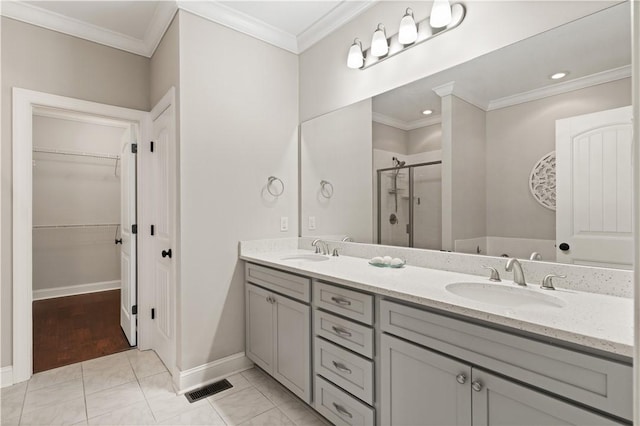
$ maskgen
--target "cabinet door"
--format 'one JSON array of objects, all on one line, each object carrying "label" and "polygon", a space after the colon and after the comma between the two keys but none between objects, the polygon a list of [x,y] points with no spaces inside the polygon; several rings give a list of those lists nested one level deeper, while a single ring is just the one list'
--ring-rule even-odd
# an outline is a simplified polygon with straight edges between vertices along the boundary
[{"label": "cabinet door", "polygon": [[472,413],[474,426],[496,426],[500,425],[509,426],[521,426],[528,425],[535,426],[558,425],[611,425],[622,424],[573,405],[569,403],[483,371],[474,368],[473,372]]},{"label": "cabinet door", "polygon": [[310,344],[310,307],[280,295],[274,294],[275,302],[274,306],[275,348],[275,357],[273,369],[273,376],[304,401],[310,404],[311,398]]},{"label": "cabinet door", "polygon": [[470,366],[428,350],[384,334],[381,339],[381,420],[383,425],[426,425],[471,425],[471,393],[470,386],[471,370]]},{"label": "cabinet door", "polygon": [[246,300],[246,356],[267,372],[272,373],[273,369],[273,358],[274,354],[273,337],[273,294],[256,286],[247,283],[245,292]]}]

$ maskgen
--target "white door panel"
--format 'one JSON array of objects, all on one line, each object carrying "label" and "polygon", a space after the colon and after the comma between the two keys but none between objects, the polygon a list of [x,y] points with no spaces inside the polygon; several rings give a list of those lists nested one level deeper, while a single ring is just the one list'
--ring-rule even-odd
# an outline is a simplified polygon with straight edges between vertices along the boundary
[{"label": "white door panel", "polygon": [[137,303],[137,275],[136,264],[137,244],[136,236],[132,231],[132,227],[135,223],[136,215],[136,155],[132,151],[132,144],[136,142],[137,129],[132,125],[124,134],[122,142],[120,171],[121,189],[121,219],[120,223],[121,251],[121,291],[120,324],[131,346],[135,346],[137,342],[137,323],[133,308]]},{"label": "white door panel", "polygon": [[[632,220],[631,107],[625,107],[556,121],[557,200],[556,223],[557,261],[583,265],[632,269]],[[564,250],[560,247],[564,243],[570,247]]]}]

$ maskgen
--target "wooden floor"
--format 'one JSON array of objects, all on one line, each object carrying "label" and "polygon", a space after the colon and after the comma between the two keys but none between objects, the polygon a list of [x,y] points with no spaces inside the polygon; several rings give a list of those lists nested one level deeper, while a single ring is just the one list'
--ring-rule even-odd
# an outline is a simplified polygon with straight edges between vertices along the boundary
[{"label": "wooden floor", "polygon": [[119,352],[131,348],[120,326],[120,290],[101,292],[35,301],[33,303],[33,369],[35,373]]}]

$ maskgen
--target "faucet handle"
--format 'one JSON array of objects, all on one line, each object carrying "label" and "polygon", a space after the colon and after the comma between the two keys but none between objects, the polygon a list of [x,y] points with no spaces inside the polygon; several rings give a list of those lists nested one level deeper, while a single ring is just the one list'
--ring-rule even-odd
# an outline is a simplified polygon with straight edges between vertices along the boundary
[{"label": "faucet handle", "polygon": [[333,257],[338,257],[339,255],[339,253],[338,248],[334,248],[332,254]]},{"label": "faucet handle", "polygon": [[501,282],[501,278],[500,278],[498,270],[495,268],[490,266],[484,265],[482,267],[491,271],[491,273],[489,279],[490,281],[497,282]]},{"label": "faucet handle", "polygon": [[553,278],[562,278],[562,279],[566,278],[566,275],[547,274],[543,279],[541,284],[541,288],[547,290],[555,290],[555,288],[553,285],[553,281],[552,283]]}]

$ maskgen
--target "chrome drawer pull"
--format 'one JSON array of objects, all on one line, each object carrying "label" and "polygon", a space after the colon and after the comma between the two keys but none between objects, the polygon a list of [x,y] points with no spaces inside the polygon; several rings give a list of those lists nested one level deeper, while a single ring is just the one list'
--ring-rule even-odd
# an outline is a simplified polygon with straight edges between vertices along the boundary
[{"label": "chrome drawer pull", "polygon": [[351,303],[350,301],[343,298],[337,297],[333,296],[335,297],[331,297],[331,300],[337,304],[340,305],[344,306],[348,306],[352,304]]},{"label": "chrome drawer pull", "polygon": [[352,337],[352,333],[351,333],[344,329],[339,327],[333,326],[332,327],[333,331],[340,336],[348,337]]},{"label": "chrome drawer pull", "polygon": [[346,410],[345,408],[338,404],[334,402],[335,403],[332,403],[338,413],[344,416],[351,418],[353,417],[351,413]]},{"label": "chrome drawer pull", "polygon": [[335,361],[332,361],[333,364],[336,369],[344,373],[351,374],[352,372],[352,370],[351,370],[342,364]]}]

